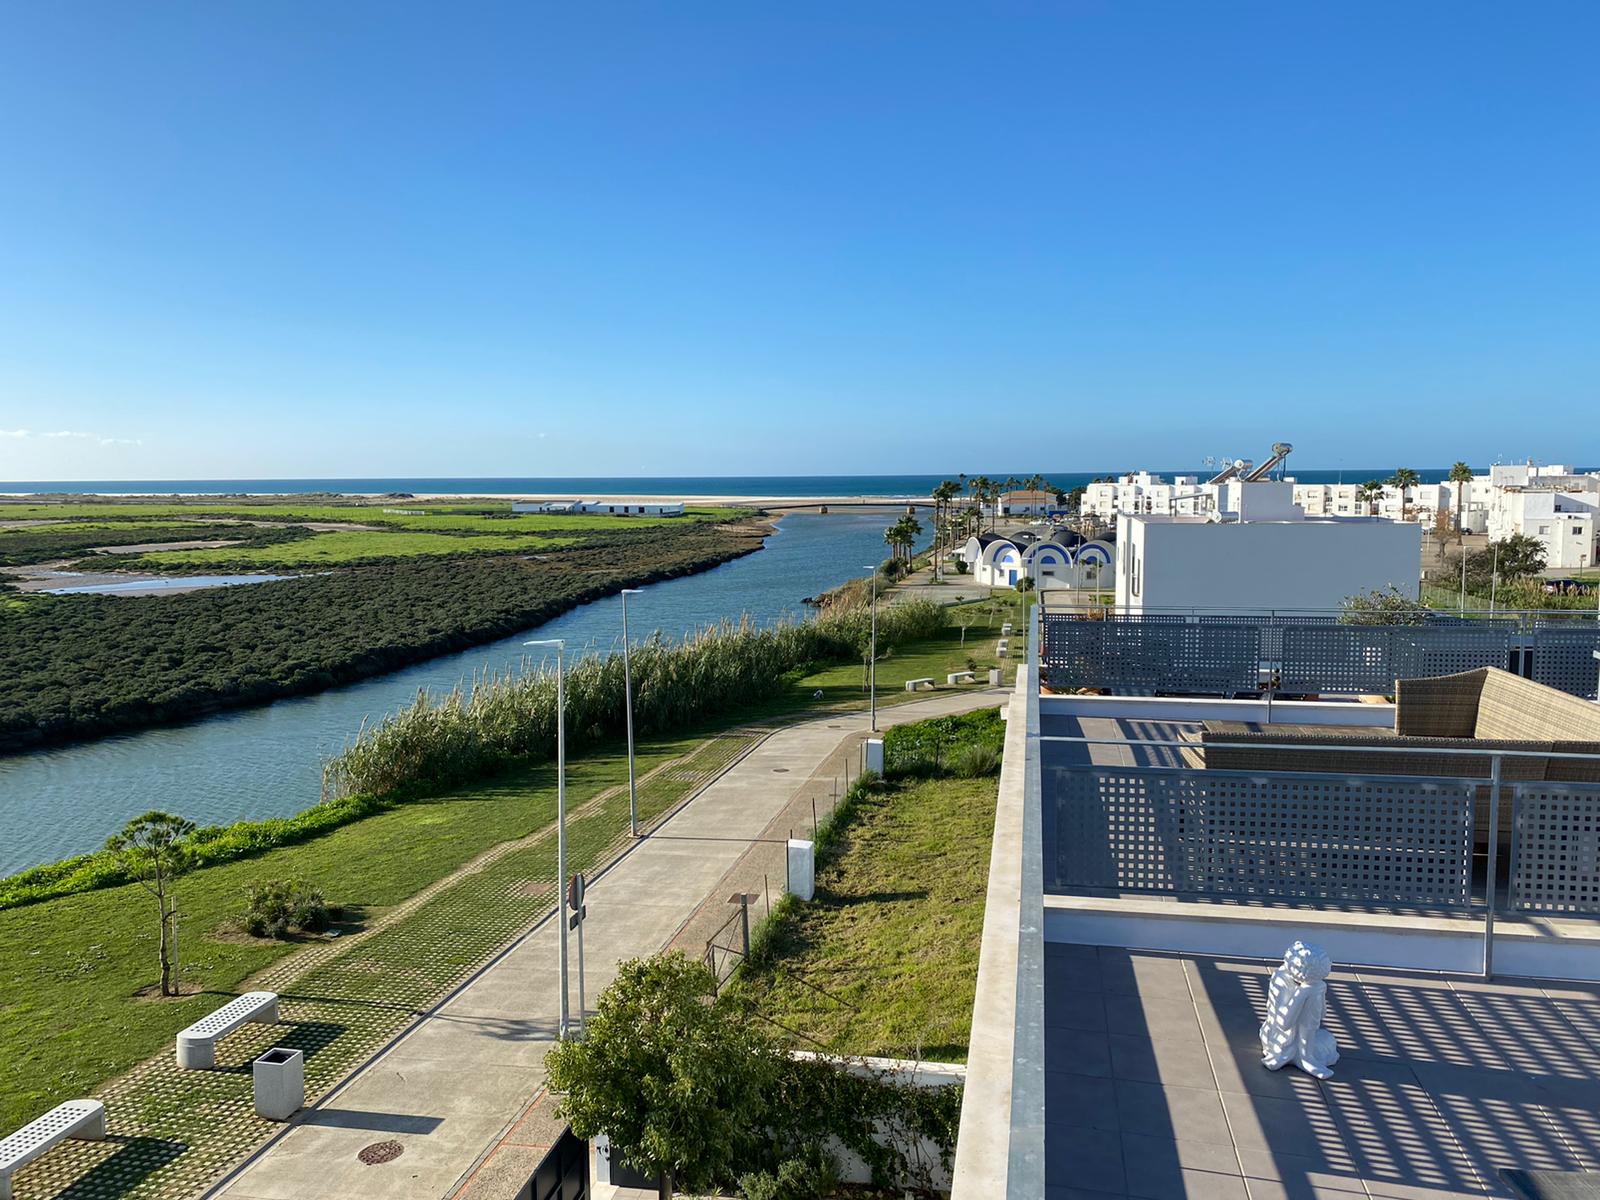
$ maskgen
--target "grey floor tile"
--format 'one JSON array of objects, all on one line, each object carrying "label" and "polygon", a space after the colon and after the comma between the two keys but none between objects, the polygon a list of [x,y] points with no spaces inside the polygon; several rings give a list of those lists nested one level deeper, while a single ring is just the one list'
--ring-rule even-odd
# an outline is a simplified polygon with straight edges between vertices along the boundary
[{"label": "grey floor tile", "polygon": [[1108,1031],[1119,1034],[1149,1036],[1200,1037],[1200,1030],[1194,1004],[1189,997],[1124,997],[1112,995],[1103,1006]]},{"label": "grey floor tile", "polygon": [[1188,999],[1189,987],[1183,959],[1175,956],[1146,953],[1102,947],[1099,956],[1100,974],[1103,988],[1109,994]]},{"label": "grey floor tile", "polygon": [[1089,1191],[1077,1188],[1047,1186],[1045,1190],[1045,1200],[1127,1200],[1126,1194],[1095,1191]]},{"label": "grey floor tile", "polygon": [[1122,1129],[1128,1132],[1177,1140],[1225,1144],[1231,1143],[1229,1128],[1218,1094],[1212,1089],[1176,1087],[1118,1079],[1115,1083],[1116,1102]]},{"label": "grey floor tile", "polygon": [[[1291,1180],[1273,1180],[1245,1177],[1249,1200],[1359,1200],[1365,1200],[1367,1193],[1363,1190],[1353,1190],[1338,1188],[1301,1179]],[[1362,1182],[1358,1179],[1350,1179],[1349,1183],[1360,1189]]]},{"label": "grey floor tile", "polygon": [[1309,1100],[1280,1098],[1225,1092],[1221,1096],[1234,1142],[1240,1150],[1254,1150],[1296,1155],[1314,1161],[1321,1169],[1353,1174],[1354,1163],[1332,1114],[1319,1095]]},{"label": "grey floor tile", "polygon": [[1119,1078],[1176,1086],[1217,1088],[1206,1045],[1197,1033],[1192,1039],[1175,1037],[1156,1040],[1142,1036],[1111,1034],[1108,1038],[1113,1074]]},{"label": "grey floor tile", "polygon": [[1240,1092],[1284,1099],[1315,1099],[1319,1096],[1318,1081],[1292,1065],[1275,1071],[1266,1068],[1262,1063],[1262,1053],[1259,1040],[1252,1034],[1248,1038],[1236,1037],[1222,1043],[1207,1041],[1207,1054],[1220,1091]]},{"label": "grey floor tile", "polygon": [[1107,1011],[1103,996],[1099,991],[1071,991],[1046,987],[1045,1022],[1047,1028],[1065,1028],[1103,1032],[1108,1029]]},{"label": "grey floor tile", "polygon": [[1537,1170],[1572,1170],[1581,1167],[1579,1158],[1558,1130],[1555,1119],[1543,1106],[1549,1095],[1530,1077],[1514,1071],[1418,1064],[1413,1068],[1481,1180],[1493,1187],[1501,1167],[1515,1167]]},{"label": "grey floor tile", "polygon": [[1097,1076],[1108,1076],[1112,1073],[1108,1035],[1091,1031],[1059,1028],[1047,1029],[1045,1048],[1046,1070]]},{"label": "grey floor tile", "polygon": [[1090,1129],[1047,1127],[1045,1145],[1047,1186],[1072,1186],[1094,1191],[1122,1193],[1126,1190],[1120,1139],[1116,1135]]},{"label": "grey floor tile", "polygon": [[1232,1146],[1226,1142],[1192,1142],[1125,1132],[1121,1136],[1122,1152],[1127,1174],[1127,1187],[1129,1195],[1158,1200],[1184,1196],[1185,1177],[1190,1172],[1222,1177],[1239,1175],[1238,1160]]},{"label": "grey floor tile", "polygon": [[1081,1127],[1115,1132],[1121,1128],[1116,1085],[1112,1078],[1055,1072],[1046,1072],[1046,1126]]},{"label": "grey floor tile", "polygon": [[1296,1195],[1295,1189],[1308,1186],[1336,1191],[1360,1192],[1364,1189],[1362,1179],[1358,1172],[1333,1170],[1317,1158],[1310,1158],[1283,1151],[1268,1151],[1242,1149],[1237,1152],[1246,1179],[1278,1181]]},{"label": "grey floor tile", "polygon": [[[1384,1060],[1340,1062],[1334,1079],[1323,1085],[1324,1096],[1354,1161],[1355,1170],[1370,1183],[1378,1181],[1394,1192],[1471,1191],[1480,1185],[1479,1176],[1451,1127],[1406,1064]],[[1357,1074],[1364,1070],[1370,1073],[1365,1079]]]}]

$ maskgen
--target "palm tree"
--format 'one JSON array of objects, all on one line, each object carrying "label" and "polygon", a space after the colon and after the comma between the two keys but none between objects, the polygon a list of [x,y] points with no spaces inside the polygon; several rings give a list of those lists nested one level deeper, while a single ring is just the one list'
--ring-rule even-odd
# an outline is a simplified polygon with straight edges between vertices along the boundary
[{"label": "palm tree", "polygon": [[1461,535],[1463,526],[1462,525],[1463,484],[1469,482],[1473,479],[1473,473],[1471,467],[1463,461],[1458,461],[1451,467],[1448,478],[1456,487],[1454,521],[1456,534]]},{"label": "palm tree", "polygon": [[1369,480],[1360,485],[1357,490],[1357,497],[1360,502],[1367,504],[1368,508],[1368,515],[1376,515],[1376,503],[1384,494],[1384,484],[1377,480]]},{"label": "palm tree", "polygon": [[1412,469],[1403,467],[1396,470],[1387,482],[1389,486],[1393,486],[1399,489],[1402,508],[1402,517],[1406,516],[1408,511],[1408,494],[1410,489],[1420,484],[1421,480],[1417,472]]},{"label": "palm tree", "polygon": [[934,532],[934,550],[933,579],[938,581],[941,562],[941,548],[944,537],[948,532],[947,523],[949,507],[959,490],[956,481],[944,480],[932,492],[935,503]]}]

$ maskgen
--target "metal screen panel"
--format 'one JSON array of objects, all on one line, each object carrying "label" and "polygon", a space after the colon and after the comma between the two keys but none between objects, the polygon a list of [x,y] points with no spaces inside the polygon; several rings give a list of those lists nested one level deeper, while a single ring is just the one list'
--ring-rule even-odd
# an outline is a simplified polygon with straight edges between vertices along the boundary
[{"label": "metal screen panel", "polygon": [[1395,639],[1403,627],[1348,625],[1311,626],[1293,625],[1282,628],[1281,689],[1288,692],[1391,693],[1395,678]]},{"label": "metal screen panel", "polygon": [[1533,680],[1580,697],[1596,699],[1597,680],[1600,676],[1600,664],[1594,657],[1594,652],[1600,648],[1600,625],[1592,624],[1585,627],[1550,627],[1538,629],[1533,636]]},{"label": "metal screen panel", "polygon": [[1088,888],[1314,902],[1357,902],[1461,908],[1469,907],[1473,785],[1470,781],[1131,768],[1058,768],[1046,774],[1047,887],[1055,890]]},{"label": "metal screen panel", "polygon": [[1108,688],[1125,695],[1149,695],[1157,691],[1231,694],[1256,690],[1258,680],[1259,630],[1252,624],[1201,624],[1185,620],[1080,620],[1045,617],[1043,665],[1049,682],[1056,687]]},{"label": "metal screen panel", "polygon": [[1600,914],[1600,786],[1529,783],[1516,785],[1514,796],[1514,845],[1510,895],[1513,908],[1523,911],[1551,913]]},{"label": "metal screen panel", "polygon": [[1506,669],[1513,628],[1507,623],[1465,622],[1398,630],[1396,636],[1396,663],[1398,678],[1423,678],[1469,671],[1486,665]]}]

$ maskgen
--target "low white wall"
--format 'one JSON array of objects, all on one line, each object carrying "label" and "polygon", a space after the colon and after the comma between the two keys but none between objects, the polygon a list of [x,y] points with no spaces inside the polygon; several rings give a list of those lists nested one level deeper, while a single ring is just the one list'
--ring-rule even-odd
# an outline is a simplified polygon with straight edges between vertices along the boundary
[{"label": "low white wall", "polygon": [[[1040,704],[1041,717],[1061,716],[1179,721],[1232,721],[1269,724],[1268,703],[1264,700],[1207,699],[1111,696],[1041,696]],[[1394,704],[1327,701],[1275,701],[1271,703],[1270,721],[1271,725],[1322,724],[1369,728],[1394,726],[1395,712]]]},{"label": "low white wall", "polygon": [[[925,1088],[935,1088],[956,1084],[965,1084],[967,1073],[966,1065],[871,1057],[859,1058],[838,1058],[801,1051],[791,1051],[792,1058],[828,1062],[836,1068],[862,1078],[883,1079],[899,1084]],[[906,1148],[907,1156],[914,1163],[921,1163],[926,1173],[926,1180],[899,1180],[902,1186],[927,1184],[938,1190],[949,1190],[951,1173],[942,1166],[941,1152],[936,1143],[924,1137],[915,1148]],[[867,1185],[872,1182],[871,1172],[864,1160],[835,1140],[828,1148],[840,1164],[842,1181]]]},{"label": "low white wall", "polygon": [[[1181,906],[1171,901],[1045,896],[1045,941],[1276,960],[1297,937],[1312,940],[1328,951],[1335,963],[1469,974],[1481,972],[1484,944],[1482,919],[1457,919],[1315,910],[1292,911],[1207,905]],[[1496,975],[1600,981],[1600,938],[1564,935],[1542,926],[1507,918],[1497,923],[1494,945],[1494,968]]]}]

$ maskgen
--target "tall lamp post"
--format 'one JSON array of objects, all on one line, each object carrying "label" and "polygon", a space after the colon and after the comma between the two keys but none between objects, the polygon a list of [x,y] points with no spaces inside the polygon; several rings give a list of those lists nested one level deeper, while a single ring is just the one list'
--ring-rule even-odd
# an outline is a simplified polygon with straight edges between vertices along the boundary
[{"label": "tall lamp post", "polygon": [[875,667],[876,658],[876,567],[869,566],[863,568],[868,574],[868,579],[871,614],[871,637],[869,651],[869,687],[870,731],[876,733]]},{"label": "tall lamp post", "polygon": [[565,825],[566,807],[566,778],[564,716],[565,703],[564,680],[564,639],[543,639],[525,642],[526,646],[554,647],[557,655],[557,749],[558,771],[558,844],[559,940],[560,1007],[559,1036],[564,1039],[568,1036],[570,1024],[569,995],[567,884],[567,838]]},{"label": "tall lamp post", "polygon": [[625,680],[625,699],[631,836],[637,838],[639,834],[638,812],[636,784],[633,707],[631,695],[631,663],[627,611],[627,596],[642,594],[642,589],[626,589],[621,590],[622,627]]}]

